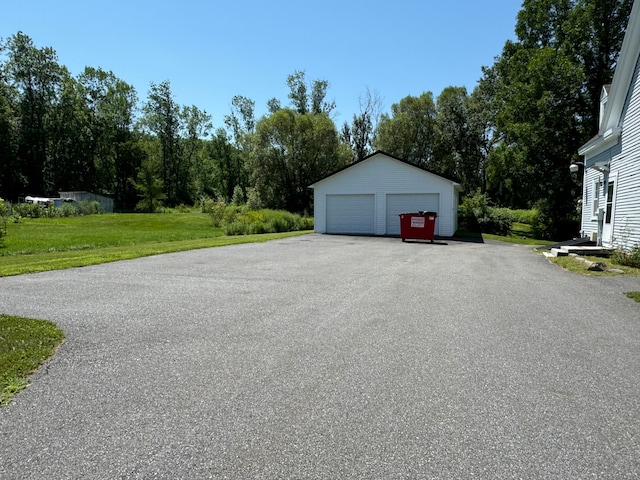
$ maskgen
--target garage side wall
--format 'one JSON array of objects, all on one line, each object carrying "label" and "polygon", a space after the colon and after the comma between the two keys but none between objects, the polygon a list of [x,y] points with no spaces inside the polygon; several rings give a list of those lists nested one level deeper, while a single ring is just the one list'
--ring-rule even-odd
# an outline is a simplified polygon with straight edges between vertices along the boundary
[{"label": "garage side wall", "polygon": [[388,235],[386,221],[387,195],[416,194],[438,194],[439,201],[436,234],[442,236],[451,236],[455,233],[457,213],[456,195],[453,182],[381,154],[377,154],[369,158],[315,184],[314,189],[314,214],[315,224],[314,228],[317,233],[327,233],[327,195],[374,195],[374,235]]}]

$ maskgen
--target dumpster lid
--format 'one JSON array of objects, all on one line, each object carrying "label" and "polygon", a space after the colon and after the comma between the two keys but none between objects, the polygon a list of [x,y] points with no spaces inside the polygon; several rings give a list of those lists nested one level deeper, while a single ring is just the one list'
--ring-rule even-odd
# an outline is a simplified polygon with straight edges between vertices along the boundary
[{"label": "dumpster lid", "polygon": [[436,216],[437,218],[437,212],[429,211],[420,211],[416,212],[404,212],[397,215],[407,215],[426,216]]}]

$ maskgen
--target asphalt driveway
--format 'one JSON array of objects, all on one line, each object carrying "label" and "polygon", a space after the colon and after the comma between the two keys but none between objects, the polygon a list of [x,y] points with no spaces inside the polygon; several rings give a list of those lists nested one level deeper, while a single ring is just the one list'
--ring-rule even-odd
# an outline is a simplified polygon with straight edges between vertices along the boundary
[{"label": "asphalt driveway", "polygon": [[446,245],[401,242],[397,239],[309,235],[261,244],[250,244],[172,254],[83,268],[0,279],[0,313],[54,320],[68,335],[55,358],[33,378],[32,385],[0,412],[0,479],[125,478],[444,478],[608,479],[637,478],[640,474],[640,305],[625,297],[622,292],[640,289],[640,279],[581,277],[561,270],[523,246],[450,242]]}]

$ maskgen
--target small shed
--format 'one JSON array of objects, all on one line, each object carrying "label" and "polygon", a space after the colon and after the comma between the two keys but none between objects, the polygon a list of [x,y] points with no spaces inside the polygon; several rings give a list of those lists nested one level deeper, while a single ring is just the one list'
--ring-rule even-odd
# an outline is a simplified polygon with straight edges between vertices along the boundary
[{"label": "small shed", "polygon": [[89,201],[96,201],[100,203],[102,210],[106,213],[114,213],[114,200],[109,197],[84,191],[71,191],[69,192],[59,192],[60,197],[64,199],[69,199],[76,202]]},{"label": "small shed", "polygon": [[457,213],[461,186],[457,183],[381,151],[376,152],[316,182],[309,187],[314,189],[314,228],[317,233],[400,236],[400,223],[399,214],[407,212],[430,211],[437,212],[438,216],[435,227],[435,236],[453,236],[457,228]]}]

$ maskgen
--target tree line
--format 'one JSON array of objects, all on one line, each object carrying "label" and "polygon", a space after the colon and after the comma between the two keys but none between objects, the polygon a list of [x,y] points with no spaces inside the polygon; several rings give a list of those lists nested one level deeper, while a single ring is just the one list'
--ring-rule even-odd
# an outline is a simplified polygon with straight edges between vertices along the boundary
[{"label": "tree line", "polygon": [[0,43],[0,196],[13,201],[27,194],[51,195],[60,191],[87,190],[112,196],[118,210],[153,209],[160,200],[166,205],[193,204],[206,197],[301,213],[310,210],[312,199],[308,184],[379,149],[461,183],[467,192],[485,192],[497,206],[538,209],[547,219],[549,236],[566,235],[575,225],[577,201],[581,193],[581,179],[571,175],[567,165],[577,157],[578,147],[596,133],[600,88],[611,81],[633,0],[525,0],[515,22],[516,41],[507,41],[492,65],[482,68],[482,76],[471,93],[463,87],[446,87],[436,98],[430,91],[400,99],[385,113],[378,93],[367,91],[360,97],[360,111],[338,127],[331,117],[336,104],[328,100],[328,80],[309,81],[302,70],[287,76],[288,99],[269,99],[266,114],[256,119],[254,101],[244,96],[234,96],[223,126],[213,127],[210,114],[196,107],[176,104],[169,81],[151,84],[146,98],[141,101],[133,87],[109,71],[90,67],[73,77],[50,47],[39,48],[21,31]]}]

